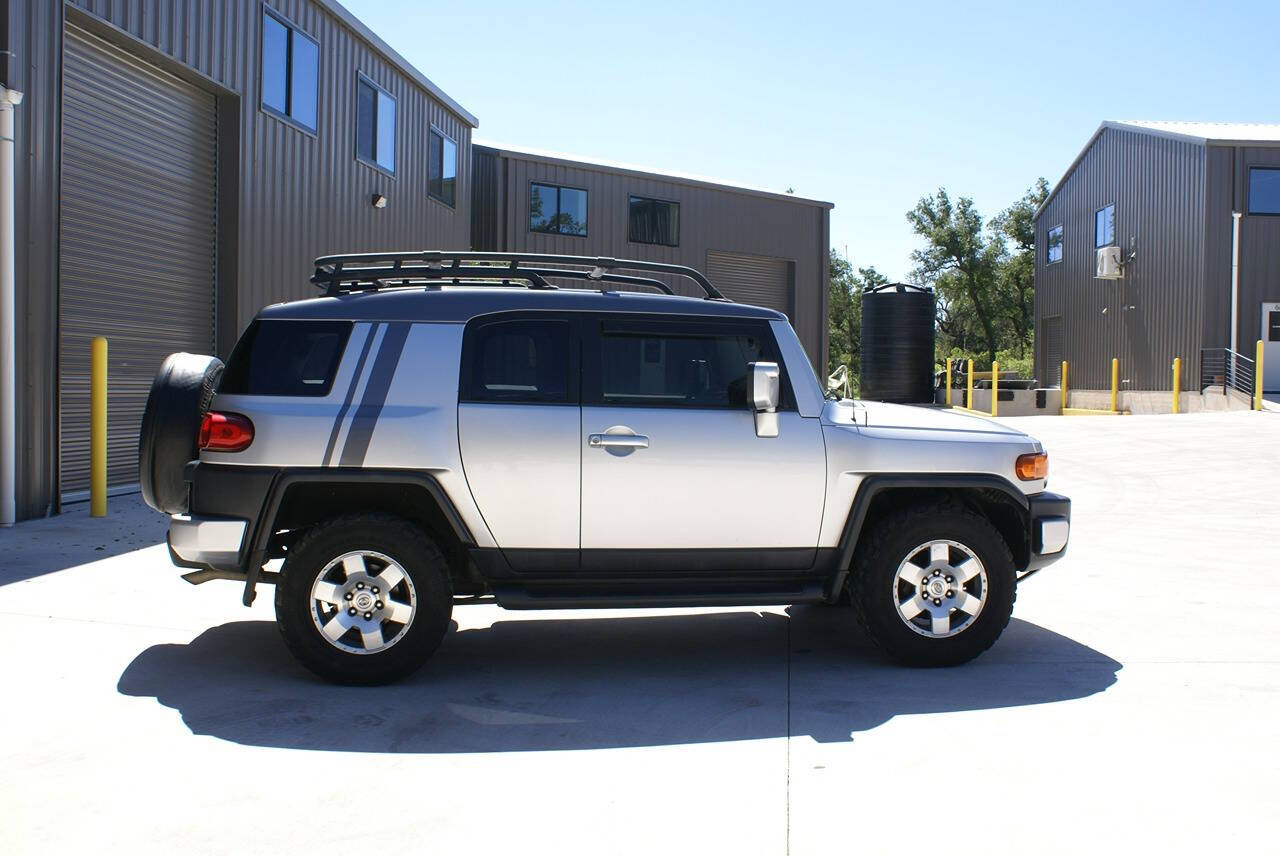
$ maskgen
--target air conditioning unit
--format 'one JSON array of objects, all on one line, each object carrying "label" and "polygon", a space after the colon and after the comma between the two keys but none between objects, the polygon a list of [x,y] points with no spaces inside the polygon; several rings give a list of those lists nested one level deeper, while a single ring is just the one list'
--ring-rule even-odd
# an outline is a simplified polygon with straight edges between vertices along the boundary
[{"label": "air conditioning unit", "polygon": [[1096,260],[1096,278],[1111,280],[1122,279],[1124,275],[1121,252],[1121,248],[1117,246],[1108,246],[1097,249]]}]

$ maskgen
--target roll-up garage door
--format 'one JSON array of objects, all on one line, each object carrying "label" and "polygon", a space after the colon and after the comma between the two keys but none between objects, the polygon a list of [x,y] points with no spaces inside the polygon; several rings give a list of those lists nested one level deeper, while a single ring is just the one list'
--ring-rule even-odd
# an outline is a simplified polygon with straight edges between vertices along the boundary
[{"label": "roll-up garage door", "polygon": [[711,250],[707,255],[707,277],[727,297],[733,301],[766,307],[780,311],[793,320],[792,262],[770,257],[729,253]]},{"label": "roll-up garage door", "polygon": [[59,311],[60,453],[61,489],[64,500],[77,499],[89,486],[89,379],[91,339],[103,335],[109,342],[108,484],[121,487],[137,483],[137,433],[152,377],[164,358],[174,351],[214,352],[216,213],[216,102],[212,95],[78,29],[67,26],[64,52]]}]

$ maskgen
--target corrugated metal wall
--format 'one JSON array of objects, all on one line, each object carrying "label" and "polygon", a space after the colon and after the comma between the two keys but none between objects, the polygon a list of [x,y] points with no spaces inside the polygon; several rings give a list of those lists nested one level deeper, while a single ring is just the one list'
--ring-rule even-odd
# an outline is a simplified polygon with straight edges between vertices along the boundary
[{"label": "corrugated metal wall", "polygon": [[[1126,389],[1168,389],[1172,383],[1171,365],[1175,356],[1183,357],[1183,389],[1194,389],[1198,376],[1198,356],[1204,324],[1206,149],[1205,145],[1106,127],[1036,221],[1036,295],[1037,341],[1041,341],[1041,318],[1062,315],[1064,357],[1069,363],[1072,388],[1109,389],[1111,358],[1119,356]],[[1116,204],[1116,240],[1127,254],[1131,247],[1138,253],[1122,281],[1095,280],[1094,216],[1098,208]],[[1046,232],[1060,223],[1064,229],[1063,261],[1049,266],[1045,260]],[[1037,348],[1037,377],[1046,378],[1044,344]]]},{"label": "corrugated metal wall", "polygon": [[[11,63],[8,85],[26,94],[17,114],[18,179],[17,224],[19,300],[19,437],[19,516],[45,514],[56,492],[58,220],[60,140],[59,112],[63,17],[116,41],[219,97],[219,192],[220,206],[218,342],[224,350],[262,304],[311,294],[309,261],[320,253],[403,247],[466,247],[470,228],[470,125],[401,71],[332,13],[309,0],[274,0],[268,4],[320,43],[318,129],[314,136],[259,110],[259,40],[263,5],[257,0],[76,0],[66,6],[55,0],[10,0],[10,48],[20,59]],[[357,72],[365,74],[397,98],[397,171],[392,178],[354,159],[354,101]],[[455,210],[427,197],[426,138],[432,123],[458,142],[458,202]],[[376,192],[389,197],[386,209],[374,209],[369,201]]]},{"label": "corrugated metal wall", "polygon": [[486,147],[472,146],[472,173],[471,249],[479,251],[498,251],[500,246],[498,231],[500,221],[498,180],[499,160],[496,152]]},{"label": "corrugated metal wall", "polygon": [[1280,216],[1248,214],[1248,176],[1250,167],[1280,167],[1280,147],[1244,146],[1210,146],[1210,164],[1214,190],[1207,198],[1207,243],[1210,281],[1215,285],[1212,306],[1206,308],[1206,315],[1211,311],[1215,326],[1206,335],[1206,345],[1221,347],[1230,338],[1231,210],[1245,212],[1241,221],[1240,240],[1238,351],[1251,358],[1261,331],[1260,303],[1280,301]]},{"label": "corrugated metal wall", "polygon": [[[828,207],[818,203],[669,180],[651,174],[505,152],[500,161],[500,194],[508,200],[499,208],[503,218],[499,231],[507,251],[602,255],[688,265],[706,271],[709,251],[750,254],[794,263],[794,309],[793,324],[816,369],[824,370],[826,353]],[[529,232],[529,185],[533,180],[588,190],[588,235],[584,237]],[[632,194],[680,203],[680,245],[674,247],[629,242],[629,198]],[[672,285],[686,294],[694,291],[678,281]]]}]

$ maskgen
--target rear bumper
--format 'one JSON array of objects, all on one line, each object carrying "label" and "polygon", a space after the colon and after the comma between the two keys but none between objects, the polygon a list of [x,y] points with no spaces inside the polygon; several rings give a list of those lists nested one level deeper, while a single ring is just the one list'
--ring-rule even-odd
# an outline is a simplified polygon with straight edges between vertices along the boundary
[{"label": "rear bumper", "polygon": [[1025,572],[1031,573],[1053,563],[1065,555],[1070,533],[1071,501],[1066,496],[1043,492],[1029,497],[1030,545],[1030,559]]},{"label": "rear bumper", "polygon": [[239,567],[239,558],[249,521],[236,518],[221,518],[186,515],[171,515],[168,533],[168,546],[174,563],[182,567],[227,569]]}]

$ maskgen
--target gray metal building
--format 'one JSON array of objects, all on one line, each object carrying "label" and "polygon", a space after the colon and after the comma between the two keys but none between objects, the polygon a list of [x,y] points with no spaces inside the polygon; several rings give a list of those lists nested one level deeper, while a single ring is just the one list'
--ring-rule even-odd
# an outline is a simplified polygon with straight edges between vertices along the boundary
[{"label": "gray metal building", "polygon": [[[1119,358],[1124,390],[1170,390],[1173,358],[1182,357],[1182,390],[1199,390],[1201,349],[1231,348],[1252,359],[1257,339],[1267,340],[1267,388],[1280,388],[1280,166],[1280,125],[1109,121],[1100,126],[1036,213],[1035,311],[1037,376],[1046,384],[1058,384],[1062,359],[1070,362],[1070,386],[1075,389],[1108,389],[1112,357]],[[1123,278],[1097,278],[1098,250],[1118,246]],[[1236,340],[1231,342],[1233,281],[1237,299]],[[1233,280],[1233,246],[1238,246],[1238,269]]]},{"label": "gray metal building", "polygon": [[[253,313],[267,303],[311,295],[309,260],[325,253],[396,248],[467,248],[472,237],[471,134],[478,120],[333,0],[0,0],[0,71],[4,86],[25,95],[15,115],[17,517],[41,516],[85,494],[88,484],[88,379],[90,339],[101,334],[110,340],[109,483],[126,491],[136,482],[136,431],[152,375],[164,355],[176,350],[226,354]],[[788,241],[762,239],[755,251],[788,265],[794,314],[811,344],[827,295],[815,266],[827,242],[825,212],[794,200],[733,193],[724,210],[677,181],[686,232],[732,254],[745,248],[718,235],[748,220],[788,230]],[[623,255],[629,246],[597,242],[598,195],[592,199],[592,239],[511,243],[511,249],[567,249]],[[670,259],[676,250],[633,254]],[[730,221],[714,228],[699,223],[704,217]],[[700,249],[695,265],[705,267],[712,258]],[[801,235],[796,224],[806,216],[811,232]]]},{"label": "gray metal building", "polygon": [[[681,264],[702,270],[731,300],[775,308],[789,316],[815,368],[824,369],[827,351],[829,203],[691,177],[656,173],[632,166],[580,160],[532,149],[476,144],[473,148],[472,233],[473,249],[608,256]],[[674,279],[672,288],[688,288],[688,284]]]}]

